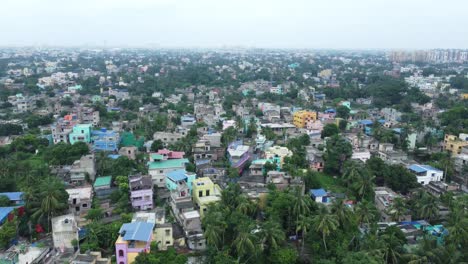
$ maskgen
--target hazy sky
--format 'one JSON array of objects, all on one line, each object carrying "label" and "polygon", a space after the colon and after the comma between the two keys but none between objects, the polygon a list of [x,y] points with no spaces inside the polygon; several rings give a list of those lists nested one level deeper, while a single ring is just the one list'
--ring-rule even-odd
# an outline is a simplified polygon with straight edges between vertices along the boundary
[{"label": "hazy sky", "polygon": [[0,0],[0,46],[23,45],[74,45],[141,46],[178,47],[210,47],[231,46],[289,48],[310,48],[337,49],[341,48],[362,49],[385,49],[406,48],[410,49],[439,48],[468,48],[468,0],[273,0]]}]

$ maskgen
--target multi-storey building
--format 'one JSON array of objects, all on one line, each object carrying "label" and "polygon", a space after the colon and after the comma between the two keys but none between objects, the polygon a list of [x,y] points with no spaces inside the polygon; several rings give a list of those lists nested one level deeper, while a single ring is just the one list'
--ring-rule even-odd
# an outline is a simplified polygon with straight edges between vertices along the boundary
[{"label": "multi-storey building", "polygon": [[98,130],[92,131],[92,138],[93,150],[96,151],[108,151],[110,152],[117,151],[120,142],[120,138],[118,133],[114,131],[110,131],[105,128],[100,129],[102,130]]},{"label": "multi-storey building", "polygon": [[307,123],[311,121],[315,121],[317,118],[317,112],[310,111],[304,110],[300,110],[302,111],[296,111],[293,115],[293,124],[298,128],[304,128],[307,124]]},{"label": "multi-storey building", "polygon": [[444,150],[449,152],[453,155],[456,155],[461,153],[463,147],[468,146],[468,141],[463,140],[458,137],[454,135],[452,135],[446,134],[444,138]]},{"label": "multi-storey building", "polygon": [[428,165],[423,165],[413,164],[409,166],[408,167],[409,170],[416,175],[418,183],[425,185],[429,184],[431,182],[435,181],[437,182],[443,180],[444,173],[440,170]]},{"label": "multi-storey building", "polygon": [[195,179],[192,183],[192,197],[194,202],[199,209],[201,217],[203,217],[204,213],[207,209],[208,204],[219,201],[222,198],[220,197],[221,193],[220,187],[212,182],[210,178],[206,177]]},{"label": "multi-storey building", "polygon": [[135,262],[135,258],[142,252],[150,252],[150,245],[153,239],[153,230],[156,223],[135,221],[130,223],[123,224],[119,231],[119,236],[115,242],[116,254],[116,264],[130,264]]},{"label": "multi-storey building", "polygon": [[137,210],[149,210],[153,208],[153,184],[151,178],[152,177],[140,175],[129,176],[130,200],[133,208]]},{"label": "multi-storey building", "polygon": [[69,135],[69,140],[70,144],[75,144],[73,143],[79,142],[90,143],[91,141],[92,125],[90,124],[78,124],[74,126],[73,127],[72,131]]}]

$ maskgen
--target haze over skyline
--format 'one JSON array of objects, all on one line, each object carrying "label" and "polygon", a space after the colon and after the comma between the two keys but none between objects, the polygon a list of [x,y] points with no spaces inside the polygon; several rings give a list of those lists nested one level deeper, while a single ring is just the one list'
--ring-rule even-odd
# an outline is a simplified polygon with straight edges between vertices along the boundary
[{"label": "haze over skyline", "polygon": [[79,1],[41,0],[3,0],[1,6],[3,11],[0,17],[0,46],[19,46],[42,45],[66,46],[153,47],[210,47],[237,46],[263,48],[357,49],[399,49],[468,48],[468,2],[461,0],[436,1],[432,0],[353,0],[334,0],[322,1],[300,0],[281,1],[271,0],[238,0],[234,1],[206,0],[182,0],[178,1],[164,0],[83,0]]}]

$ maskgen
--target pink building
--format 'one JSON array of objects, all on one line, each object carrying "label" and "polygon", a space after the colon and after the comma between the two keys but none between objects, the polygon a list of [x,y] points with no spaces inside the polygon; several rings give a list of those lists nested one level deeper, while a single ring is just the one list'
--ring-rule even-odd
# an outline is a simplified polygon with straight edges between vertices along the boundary
[{"label": "pink building", "polygon": [[182,159],[184,157],[185,153],[186,152],[181,152],[173,151],[166,149],[161,149],[159,150],[158,150],[157,154],[161,155],[165,158],[162,159]]},{"label": "pink building", "polygon": [[131,192],[130,197],[133,208],[137,210],[151,210],[153,207],[153,184],[152,180],[150,176],[135,175],[129,177],[129,187]]},{"label": "pink building", "polygon": [[119,232],[119,237],[115,243],[116,253],[116,264],[130,264],[134,262],[137,255],[141,252],[150,252],[150,245],[153,238],[153,231],[155,224],[147,222],[138,222],[127,223],[122,225]]},{"label": "pink building", "polygon": [[312,132],[321,133],[321,132],[323,129],[323,123],[319,120],[311,120],[306,122],[306,128],[307,130],[311,130]]}]

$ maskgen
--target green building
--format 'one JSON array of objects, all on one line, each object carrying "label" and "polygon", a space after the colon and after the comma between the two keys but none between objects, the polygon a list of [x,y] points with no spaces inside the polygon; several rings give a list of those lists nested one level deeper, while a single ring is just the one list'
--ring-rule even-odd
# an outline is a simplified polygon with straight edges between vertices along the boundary
[{"label": "green building", "polygon": [[74,126],[72,131],[69,135],[69,141],[72,145],[73,144],[77,142],[81,142],[90,143],[91,141],[92,124],[78,124]]}]

